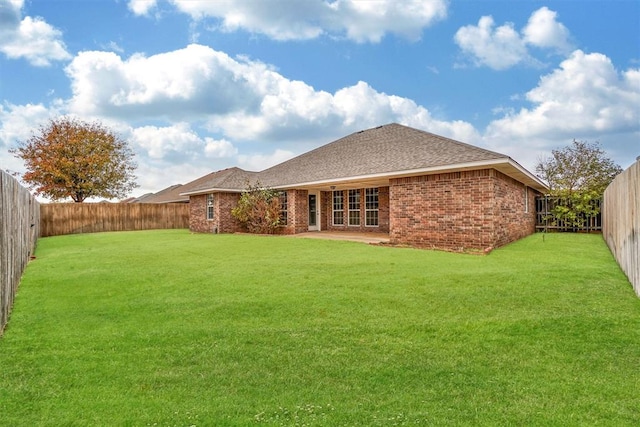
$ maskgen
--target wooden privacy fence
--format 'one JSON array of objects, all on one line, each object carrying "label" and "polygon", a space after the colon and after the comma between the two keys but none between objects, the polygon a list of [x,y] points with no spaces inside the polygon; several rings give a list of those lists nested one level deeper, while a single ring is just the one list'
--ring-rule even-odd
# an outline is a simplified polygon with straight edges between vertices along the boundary
[{"label": "wooden privacy fence", "polygon": [[181,203],[164,204],[124,203],[120,204],[102,203],[57,203],[53,204],[41,204],[40,237],[70,234],[117,231],[131,231],[136,230],[189,228],[189,205]]},{"label": "wooden privacy fence", "polygon": [[604,194],[603,220],[603,235],[613,255],[631,283],[637,295],[640,296],[640,159],[622,173],[616,177],[606,190]]},{"label": "wooden privacy fence", "polygon": [[571,200],[549,195],[536,197],[536,231],[557,231],[580,232],[585,232],[602,231],[601,199],[597,199],[591,200],[591,206],[599,212],[594,215],[582,215],[579,219],[582,225],[577,225],[573,222],[555,218],[552,213],[557,206],[571,206]]},{"label": "wooden privacy fence", "polygon": [[40,214],[39,205],[35,198],[11,176],[0,170],[0,306],[0,336],[3,331],[8,319],[22,274],[28,262],[34,251],[38,235]]}]

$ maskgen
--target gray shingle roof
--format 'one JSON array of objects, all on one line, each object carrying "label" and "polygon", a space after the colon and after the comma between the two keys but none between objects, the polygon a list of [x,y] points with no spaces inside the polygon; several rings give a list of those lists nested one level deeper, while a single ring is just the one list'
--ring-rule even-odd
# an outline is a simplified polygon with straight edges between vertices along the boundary
[{"label": "gray shingle roof", "polygon": [[299,185],[346,181],[358,181],[354,178],[377,176],[400,176],[405,172],[409,174],[418,171],[428,171],[435,174],[439,170],[468,169],[490,165],[522,182],[537,189],[544,189],[545,185],[506,155],[481,148],[427,132],[395,123],[356,132],[260,172],[250,172],[237,168],[231,168],[209,174],[187,185],[189,189],[183,189],[181,194],[196,194],[208,191],[233,190],[241,191],[246,189],[248,182],[275,188],[292,188]]},{"label": "gray shingle roof", "polygon": [[508,159],[508,156],[399,124],[394,123],[354,133],[260,172],[259,179],[262,184],[272,186],[280,186],[337,179],[358,176],[372,175],[499,159]]},{"label": "gray shingle roof", "polygon": [[213,189],[236,190],[242,190],[246,188],[248,183],[255,184],[257,172],[246,171],[237,167],[230,168],[210,173],[187,184],[181,189],[181,194],[196,194],[203,191]]}]

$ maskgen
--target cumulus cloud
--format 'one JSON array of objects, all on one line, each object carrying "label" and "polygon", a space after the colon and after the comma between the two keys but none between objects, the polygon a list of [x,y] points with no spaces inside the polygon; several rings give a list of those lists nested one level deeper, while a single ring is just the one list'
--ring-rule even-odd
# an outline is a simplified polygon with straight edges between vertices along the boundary
[{"label": "cumulus cloud", "polygon": [[526,26],[519,32],[515,29],[514,24],[509,22],[497,27],[491,16],[482,16],[477,25],[470,25],[462,27],[456,32],[454,39],[465,55],[477,66],[487,66],[493,69],[502,70],[521,64],[535,65],[540,63],[530,54],[529,47],[551,49],[555,52],[566,53],[571,47],[569,32],[565,26],[556,20],[558,14],[544,6],[531,15]]},{"label": "cumulus cloud", "polygon": [[[30,137],[32,133],[37,131],[39,127],[44,124],[57,113],[55,106],[48,108],[41,104],[32,104],[20,105],[6,104],[0,106],[0,151],[6,152],[10,149],[15,147],[21,142],[25,141]],[[7,153],[6,157],[2,162],[0,168],[15,171],[22,171],[24,168],[22,161],[12,156]]]},{"label": "cumulus cloud", "polygon": [[174,125],[165,127],[149,126],[144,126],[133,129],[129,140],[139,153],[143,153],[152,159],[162,159],[177,162],[188,163],[203,155],[208,158],[218,158],[231,157],[237,154],[237,149],[226,139],[216,140],[210,137],[201,137],[186,123],[179,123]]},{"label": "cumulus cloud", "polygon": [[542,7],[533,13],[529,19],[527,26],[523,30],[523,38],[526,43],[541,48],[548,48],[555,49],[560,52],[564,53],[571,49],[570,36],[569,30],[561,23],[556,20],[557,16],[556,12],[551,10],[546,7]]},{"label": "cumulus cloud", "polygon": [[[420,38],[423,29],[433,23],[446,17],[447,11],[447,0],[411,0],[400,2],[393,0],[374,0],[370,1],[350,0],[309,0],[301,1],[279,0],[263,1],[243,0],[196,1],[190,0],[169,0],[177,9],[197,20],[211,17],[220,21],[219,29],[228,32],[242,30],[265,35],[276,40],[300,40],[311,39],[324,35],[343,37],[359,42],[378,42],[389,32],[414,40]],[[144,4],[142,0],[131,0],[130,7],[136,14],[145,15],[151,6]]]},{"label": "cumulus cloud", "polygon": [[22,17],[23,0],[11,0],[0,3],[0,52],[4,53],[10,59],[24,58],[34,66],[50,66],[52,61],[58,61],[67,60],[71,58],[62,39],[62,33],[39,17]]},{"label": "cumulus cloud", "polygon": [[292,158],[296,155],[294,152],[287,150],[277,149],[270,154],[258,154],[242,155],[238,156],[238,163],[240,167],[246,170],[256,171],[260,171],[283,162]]},{"label": "cumulus cloud", "polygon": [[266,64],[244,58],[234,58],[205,46],[191,45],[183,49],[149,57],[137,55],[124,59],[112,52],[81,52],[67,68],[73,91],[69,106],[71,112],[106,116],[124,120],[163,120],[173,123],[189,121],[200,124],[214,134],[222,134],[234,140],[287,143],[298,140],[310,141],[320,137],[327,138],[326,129],[334,129],[336,137],[343,133],[394,121],[434,130],[451,137],[469,136],[472,132],[469,124],[461,122],[447,122],[434,119],[426,109],[407,99],[378,92],[363,81],[332,93],[316,90],[304,82],[287,79]]},{"label": "cumulus cloud", "polygon": [[157,0],[130,0],[128,4],[128,8],[136,15],[148,15],[150,11],[154,9],[157,4]]},{"label": "cumulus cloud", "polygon": [[252,92],[241,73],[242,65],[225,54],[203,46],[191,45],[183,49],[149,57],[139,54],[124,60],[112,52],[87,51],[79,53],[65,70],[70,78],[73,95],[70,104],[71,111],[132,118],[145,117],[199,118],[204,115],[225,112],[250,105],[253,100],[246,97]]},{"label": "cumulus cloud", "polygon": [[599,53],[588,54],[576,49],[557,69],[541,78],[539,84],[525,95],[532,106],[508,114],[494,121],[487,127],[485,135],[487,143],[506,152],[519,141],[530,149],[532,154],[546,152],[560,144],[565,145],[573,139],[590,140],[600,140],[606,148],[619,158],[634,158],[640,149],[638,130],[640,119],[640,69],[616,70],[609,58]]}]

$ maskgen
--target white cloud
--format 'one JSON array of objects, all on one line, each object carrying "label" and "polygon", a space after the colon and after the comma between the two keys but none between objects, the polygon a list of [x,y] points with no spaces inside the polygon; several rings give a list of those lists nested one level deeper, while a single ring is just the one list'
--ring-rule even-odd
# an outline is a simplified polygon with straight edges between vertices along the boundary
[{"label": "white cloud", "polygon": [[531,15],[527,24],[520,33],[514,28],[514,24],[509,22],[496,28],[492,16],[482,16],[476,25],[470,25],[462,27],[456,32],[454,39],[464,54],[477,66],[487,66],[493,69],[502,70],[521,64],[537,65],[541,63],[533,57],[529,51],[530,45],[539,48],[552,49],[557,52],[564,53],[571,48],[569,31],[564,25],[556,21],[557,13],[545,7],[541,7]]},{"label": "white cloud", "polygon": [[187,123],[180,123],[167,127],[145,126],[136,128],[131,131],[130,143],[139,153],[154,159],[161,159],[188,164],[204,154],[208,158],[218,158],[231,157],[237,154],[237,149],[228,141],[224,139],[218,140],[208,137],[203,138],[193,131]]},{"label": "white cloud", "polygon": [[547,7],[542,7],[533,13],[529,19],[527,26],[523,30],[524,40],[528,43],[537,47],[544,48],[550,48],[555,49],[561,52],[567,52],[571,47],[569,30],[561,23],[556,20],[557,16],[557,12],[549,10]]},{"label": "white cloud", "polygon": [[157,0],[130,0],[128,4],[128,8],[136,15],[148,15],[150,11],[154,9],[157,4]]},{"label": "white cloud", "polygon": [[8,150],[29,139],[32,134],[37,132],[39,127],[46,124],[49,119],[56,115],[56,111],[55,106],[50,109],[41,104],[34,104],[20,105],[6,104],[0,106],[0,151],[2,154],[0,168],[20,172],[24,170],[24,166],[20,160],[8,153]]},{"label": "white cloud", "polygon": [[203,125],[212,133],[222,134],[234,140],[285,143],[299,141],[314,141],[327,138],[326,128],[333,129],[336,137],[343,133],[395,121],[440,131],[449,136],[470,135],[471,126],[462,122],[450,123],[434,119],[426,109],[417,105],[411,100],[378,92],[364,82],[339,90],[333,94],[316,90],[304,82],[289,80],[264,63],[241,58],[234,59],[223,53],[202,45],[191,45],[183,49],[149,57],[136,55],[124,60],[114,53],[100,52],[81,52],[66,69],[72,82],[73,96],[69,103],[70,112],[106,116],[121,120],[163,120],[171,123],[190,122]]},{"label": "white cloud", "polygon": [[208,114],[216,114],[240,108],[245,108],[253,101],[246,96],[252,92],[241,73],[242,65],[224,53],[199,45],[191,45],[183,49],[148,57],[139,54],[124,60],[114,53],[91,51],[79,53],[65,70],[72,81],[73,98],[70,103],[70,111],[96,113],[113,116],[132,118],[138,117],[183,118],[197,119]]},{"label": "white cloud", "polygon": [[521,62],[529,60],[529,56],[525,45],[519,34],[515,30],[512,23],[508,23],[499,27],[494,29],[494,19],[490,16],[483,16],[479,21],[477,26],[470,25],[460,28],[456,33],[454,38],[456,42],[465,53],[470,55],[476,65],[485,65],[497,70],[509,68]]},{"label": "white cloud", "polygon": [[220,19],[220,29],[224,31],[236,31],[241,29],[254,33],[262,34],[277,40],[299,40],[312,39],[325,34],[332,36],[346,37],[357,42],[379,42],[388,32],[412,39],[419,39],[423,29],[433,23],[446,17],[447,11],[447,0],[411,0],[400,2],[393,0],[337,0],[330,2],[323,0],[290,1],[286,0],[265,1],[241,0],[221,0],[208,2],[188,0],[171,0],[175,7],[197,20],[209,17]]},{"label": "white cloud", "polygon": [[485,134],[486,142],[509,155],[509,150],[527,148],[531,154],[545,152],[576,139],[593,141],[598,140],[620,161],[634,158],[640,151],[638,128],[640,120],[640,69],[630,69],[623,72],[617,71],[608,57],[598,53],[587,54],[577,49],[557,69],[541,78],[539,84],[526,94],[526,98],[533,106],[507,115],[490,123]]},{"label": "white cloud", "polygon": [[23,0],[11,0],[0,4],[0,52],[4,53],[10,59],[24,58],[35,66],[50,66],[52,61],[63,61],[71,58],[62,39],[62,33],[39,17],[26,17],[21,20],[21,12],[23,5]]},{"label": "white cloud", "polygon": [[277,149],[272,154],[260,154],[242,155],[238,156],[239,166],[245,170],[256,171],[260,171],[288,160],[294,157],[296,155],[292,151]]}]

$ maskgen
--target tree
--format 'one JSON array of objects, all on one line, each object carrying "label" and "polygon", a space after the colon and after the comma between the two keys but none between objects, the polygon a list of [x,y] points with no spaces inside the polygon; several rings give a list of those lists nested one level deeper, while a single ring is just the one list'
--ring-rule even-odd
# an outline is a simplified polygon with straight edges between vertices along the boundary
[{"label": "tree", "polygon": [[267,234],[272,234],[276,232],[281,223],[281,211],[280,192],[272,189],[263,187],[258,182],[254,185],[247,183],[247,189],[243,192],[237,205],[231,212],[232,216],[242,224],[250,233]]},{"label": "tree", "polygon": [[9,151],[25,162],[26,171],[21,178],[36,194],[45,196],[53,200],[61,200],[68,197],[79,203],[90,197],[99,197],[108,199],[125,197],[136,186],[134,173],[136,165],[133,161],[133,153],[125,141],[109,129],[98,122],[89,123],[69,117],[62,117],[50,121],[47,125],[43,126],[26,141]]},{"label": "tree", "polygon": [[541,159],[536,166],[536,172],[540,178],[546,181],[550,188],[550,194],[562,200],[562,203],[555,204],[551,213],[555,220],[561,220],[570,225],[578,227],[583,225],[587,217],[596,215],[600,212],[599,205],[593,202],[602,198],[605,190],[610,183],[618,174],[622,172],[622,168],[609,159],[600,147],[598,142],[592,143],[574,140],[572,144],[562,149],[552,150],[552,157]]}]

